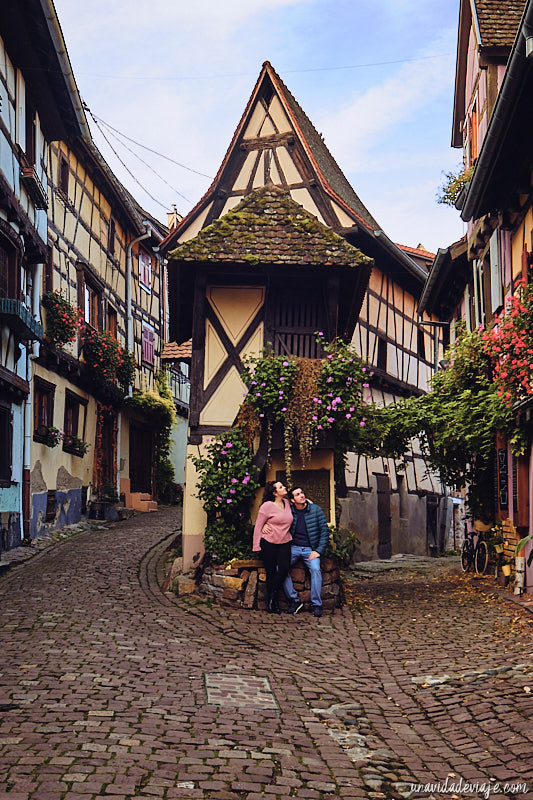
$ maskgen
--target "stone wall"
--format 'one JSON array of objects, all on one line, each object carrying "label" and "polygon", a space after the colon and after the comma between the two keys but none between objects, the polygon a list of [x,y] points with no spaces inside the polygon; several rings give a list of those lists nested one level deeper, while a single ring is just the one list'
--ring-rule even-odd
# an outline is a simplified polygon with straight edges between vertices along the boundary
[{"label": "stone wall", "polygon": [[[261,560],[235,560],[229,565],[209,565],[204,568],[198,586],[198,591],[202,594],[212,597],[222,604],[235,608],[266,609],[266,575]],[[342,597],[339,568],[337,562],[328,558],[321,558],[321,567],[323,578],[322,596],[324,609],[332,609],[341,605]],[[310,577],[301,562],[294,565],[290,572],[295,588],[304,604],[304,610],[310,610]],[[288,602],[281,591],[279,598],[281,610],[288,608]]]}]

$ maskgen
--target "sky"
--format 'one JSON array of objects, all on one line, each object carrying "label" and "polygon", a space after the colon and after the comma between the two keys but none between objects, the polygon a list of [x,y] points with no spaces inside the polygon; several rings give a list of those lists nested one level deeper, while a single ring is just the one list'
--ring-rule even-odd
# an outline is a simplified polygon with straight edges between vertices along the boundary
[{"label": "sky", "polygon": [[[198,0],[90,0],[54,0],[81,97],[100,124],[89,118],[96,144],[119,179],[149,213],[165,222],[173,203],[184,216],[203,195],[219,167],[265,60],[270,61],[317,129],[361,200],[393,241],[415,247],[420,243],[433,253],[459,239],[465,231],[457,210],[438,204],[435,197],[446,172],[455,170],[461,162],[461,151],[450,147],[459,0]],[[162,156],[136,146],[131,139]]]}]

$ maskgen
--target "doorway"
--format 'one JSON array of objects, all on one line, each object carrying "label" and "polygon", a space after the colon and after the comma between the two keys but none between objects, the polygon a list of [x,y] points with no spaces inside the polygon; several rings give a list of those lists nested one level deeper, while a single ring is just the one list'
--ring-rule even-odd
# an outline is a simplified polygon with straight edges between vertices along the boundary
[{"label": "doorway", "polygon": [[380,559],[386,559],[390,558],[392,554],[391,533],[391,490],[390,479],[388,475],[376,475],[377,487],[378,515],[378,549],[377,554]]}]

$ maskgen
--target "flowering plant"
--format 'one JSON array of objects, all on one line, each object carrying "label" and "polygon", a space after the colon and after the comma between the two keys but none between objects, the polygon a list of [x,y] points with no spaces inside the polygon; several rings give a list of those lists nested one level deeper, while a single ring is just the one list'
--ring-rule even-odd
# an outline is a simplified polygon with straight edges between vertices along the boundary
[{"label": "flowering plant", "polygon": [[54,291],[45,294],[42,299],[42,304],[47,313],[46,318],[46,328],[45,337],[47,342],[54,347],[61,347],[65,344],[74,341],[77,337],[82,319],[82,313],[80,309],[71,305],[60,292]]},{"label": "flowering plant", "polygon": [[45,443],[47,447],[53,448],[57,446],[61,440],[63,435],[61,431],[57,428],[52,426],[47,428],[46,433],[46,438]]},{"label": "flowering plant", "polygon": [[68,434],[63,432],[62,434],[63,441],[63,445],[64,449],[70,450],[80,455],[85,455],[90,449],[90,445],[82,439],[74,435]]},{"label": "flowering plant", "polygon": [[135,359],[109,332],[98,332],[88,327],[85,334],[83,346],[85,361],[89,369],[89,373],[92,381],[98,384],[107,384],[118,385],[125,393],[133,381],[135,370]]},{"label": "flowering plant", "polygon": [[483,334],[486,351],[493,361],[494,376],[498,394],[508,406],[533,393],[533,372],[531,366],[533,362],[533,285],[522,279],[518,283],[517,291],[507,299],[506,306],[502,313],[496,320],[495,327]]},{"label": "flowering plant", "polygon": [[365,408],[371,396],[365,394],[372,372],[349,346],[340,339],[328,344],[321,331],[316,339],[325,358],[315,359],[275,356],[267,349],[261,355],[247,358],[242,376],[250,390],[241,408],[254,409],[257,418],[266,425],[268,440],[268,453],[270,454],[272,425],[278,422],[283,422],[286,472],[290,484],[292,448],[297,447],[303,464],[310,458],[311,450],[317,443],[322,431],[334,430],[339,444],[343,449],[342,462],[346,451],[361,439],[360,430],[366,426],[371,407],[367,416]]},{"label": "flowering plant", "polygon": [[208,518],[208,522],[204,542],[207,554],[215,560],[223,561],[251,550],[251,542],[249,516],[251,503],[259,487],[255,477],[255,471],[252,461],[252,453],[241,431],[237,428],[233,428],[219,435],[208,443],[202,456],[190,456],[198,474],[198,496],[202,501]]}]

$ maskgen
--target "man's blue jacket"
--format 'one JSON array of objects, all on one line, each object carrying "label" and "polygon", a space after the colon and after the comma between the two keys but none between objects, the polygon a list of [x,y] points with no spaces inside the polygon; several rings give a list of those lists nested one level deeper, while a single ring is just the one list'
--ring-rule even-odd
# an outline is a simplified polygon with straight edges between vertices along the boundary
[{"label": "man's blue jacket", "polygon": [[[304,510],[305,514],[305,520],[311,548],[323,555],[329,540],[329,530],[326,518],[321,508],[316,504],[307,503]],[[293,522],[291,528],[291,534],[294,534],[296,526],[296,515],[294,506],[292,507],[293,515]]]}]

